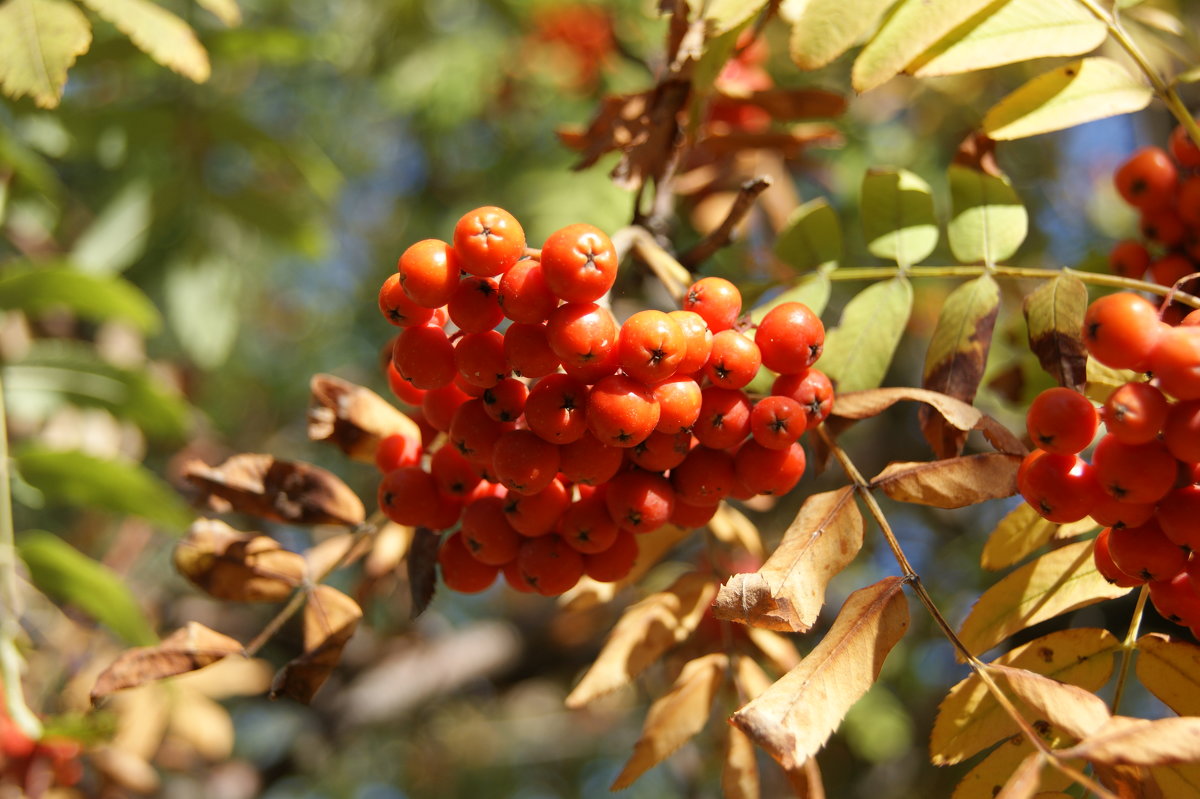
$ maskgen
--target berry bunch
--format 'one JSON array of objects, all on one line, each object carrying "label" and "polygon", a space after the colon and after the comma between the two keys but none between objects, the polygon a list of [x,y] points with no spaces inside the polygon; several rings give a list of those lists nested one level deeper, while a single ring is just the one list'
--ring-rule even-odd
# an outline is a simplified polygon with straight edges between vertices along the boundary
[{"label": "berry bunch", "polygon": [[[387,367],[393,391],[425,424],[423,442],[395,435],[378,447],[377,464],[384,475],[377,495],[383,512],[398,523],[449,531],[438,555],[444,581],[452,589],[472,593],[489,587],[501,571],[515,590],[554,595],[569,589],[585,574],[599,581],[616,581],[630,572],[638,550],[636,536],[670,523],[689,528],[706,524],[723,498],[785,493],[797,483],[806,465],[800,435],[830,413],[832,384],[814,365],[822,350],[825,329],[816,314],[800,303],[783,303],[767,314],[751,337],[736,330],[742,299],[735,285],[721,278],[702,278],[689,288],[680,311],[641,310],[619,325],[600,300],[615,283],[618,257],[608,235],[589,225],[574,223],[551,234],[540,251],[528,250],[520,223],[504,210],[487,206],[468,213],[456,225],[452,243],[426,239],[409,247],[379,293],[380,310],[401,329]],[[744,389],[763,366],[778,373],[771,395],[754,403]]]},{"label": "berry bunch", "polygon": [[[1063,387],[1043,391],[1029,407],[1027,429],[1037,448],[1024,460],[1018,473],[1018,487],[1025,500],[1046,519],[1061,524],[1089,517],[1105,527],[1095,541],[1096,568],[1110,581],[1127,587],[1149,582],[1152,601],[1163,616],[1188,626],[1200,637],[1200,554],[1200,504],[1200,317],[1192,315],[1175,327],[1160,320],[1155,305],[1135,293],[1118,293],[1095,300],[1086,311],[1082,335],[1090,356],[1109,367],[1152,373],[1149,382],[1128,382],[1113,392],[1098,411],[1085,396]],[[1088,462],[1079,455],[1091,443],[1102,421],[1105,429]]]}]

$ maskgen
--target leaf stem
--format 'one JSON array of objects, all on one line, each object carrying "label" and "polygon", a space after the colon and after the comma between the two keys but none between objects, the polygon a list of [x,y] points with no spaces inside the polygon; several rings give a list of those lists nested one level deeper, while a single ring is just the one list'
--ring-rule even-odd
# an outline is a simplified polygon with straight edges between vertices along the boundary
[{"label": "leaf stem", "polygon": [[1122,700],[1132,660],[1137,648],[1136,643],[1148,596],[1148,584],[1143,584],[1141,588],[1126,636],[1122,643],[1122,658],[1115,690],[1111,707],[1111,713],[1117,714]]}]

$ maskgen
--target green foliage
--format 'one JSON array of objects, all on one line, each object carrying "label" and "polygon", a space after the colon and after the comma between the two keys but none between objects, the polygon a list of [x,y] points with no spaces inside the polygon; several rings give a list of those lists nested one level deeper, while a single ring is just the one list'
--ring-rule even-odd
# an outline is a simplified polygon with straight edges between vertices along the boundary
[{"label": "green foliage", "polygon": [[1006,176],[989,174],[982,170],[952,163],[949,169],[949,181],[953,210],[947,233],[950,247],[955,257],[963,263],[983,263],[993,265],[1012,257],[1025,239],[1028,231],[1028,214]]},{"label": "green foliage", "polygon": [[862,181],[861,212],[868,250],[875,256],[893,260],[903,267],[910,266],[926,258],[936,246],[939,235],[930,187],[922,178],[906,170],[890,170],[876,169],[868,172]]},{"label": "green foliage", "polygon": [[838,393],[875,388],[882,384],[907,323],[913,304],[912,284],[902,275],[869,286],[854,297],[846,306],[837,327],[827,332],[820,368],[834,381]]},{"label": "green foliage", "polygon": [[162,323],[157,310],[140,289],[120,277],[86,273],[65,265],[36,266],[18,263],[7,266],[0,278],[0,309],[19,309],[32,315],[59,309],[68,310],[84,318],[97,321],[122,320],[147,333],[154,333]]},{"label": "green foliage", "polygon": [[835,267],[842,256],[842,237],[839,219],[825,198],[818,198],[805,203],[794,210],[777,236],[774,248],[776,256],[800,272],[824,267]]}]

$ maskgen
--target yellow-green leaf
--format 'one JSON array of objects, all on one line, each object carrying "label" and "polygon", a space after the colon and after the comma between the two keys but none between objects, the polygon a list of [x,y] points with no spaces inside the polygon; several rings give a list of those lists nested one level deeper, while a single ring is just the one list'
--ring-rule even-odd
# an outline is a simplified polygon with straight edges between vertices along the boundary
[{"label": "yellow-green leaf", "polygon": [[1046,620],[1082,607],[1126,594],[1130,589],[1112,585],[1096,569],[1093,557],[1094,540],[1087,540],[1070,544],[1044,555],[1012,572],[985,592],[976,603],[962,624],[959,635],[969,650],[977,655],[990,649],[1014,633]]},{"label": "yellow-green leaf", "polygon": [[30,95],[39,107],[48,108],[57,106],[61,98],[68,71],[78,56],[86,52],[92,40],[91,29],[86,17],[75,4],[64,0],[8,0],[0,5],[0,87],[6,95],[15,99]]},{"label": "yellow-green leaf", "polygon": [[[1087,397],[1095,402],[1103,404],[1114,391],[1129,382],[1140,382],[1143,376],[1129,369],[1116,369],[1100,363],[1093,358],[1087,357],[1084,369],[1086,380],[1083,390]],[[1082,324],[1082,312],[1079,323]]]},{"label": "yellow-green leaf", "polygon": [[1179,764],[1167,766],[1160,766],[1151,768],[1151,773],[1163,796],[1173,799],[1200,799],[1200,764]]},{"label": "yellow-green leaf", "polygon": [[984,569],[995,571],[1015,564],[1050,541],[1057,529],[1057,525],[1046,520],[1025,502],[1021,502],[1001,520],[989,536],[981,555],[981,565]]},{"label": "yellow-green leaf", "polygon": [[1034,78],[1004,98],[986,113],[982,126],[985,133],[996,140],[1012,140],[1067,128],[1107,117],[1139,111],[1148,105],[1153,96],[1151,88],[1135,78],[1118,62],[1106,58],[1094,57],[1071,62]]},{"label": "yellow-green leaf", "polygon": [[831,283],[826,272],[820,271],[804,275],[789,288],[753,309],[750,314],[752,322],[758,324],[774,307],[789,302],[801,302],[818,315],[823,313],[831,293]]},{"label": "yellow-green leaf", "polygon": [[993,4],[995,0],[904,0],[891,15],[858,56],[852,69],[852,85],[857,92],[865,92],[886,82],[903,70],[916,58],[982,9]]},{"label": "yellow-green leaf", "polygon": [[872,29],[884,12],[896,0],[784,0],[780,8],[780,16],[791,25],[790,51],[792,59],[802,69],[810,70],[819,68],[831,62],[855,44]]},{"label": "yellow-green leaf", "polygon": [[875,256],[896,261],[900,266],[909,266],[922,260],[932,252],[938,241],[938,230],[930,187],[922,178],[906,170],[889,170],[871,169],[864,177],[861,200],[861,216],[868,249]]},{"label": "yellow-green leaf", "polygon": [[1044,284],[1026,297],[1023,308],[1027,324],[1030,349],[1035,353],[1044,369],[1051,374],[1060,385],[1077,390],[1081,390],[1087,378],[1087,357],[1082,338],[1082,324],[1088,301],[1087,288],[1075,275],[1063,274]]},{"label": "yellow-green leaf", "polygon": [[730,31],[747,22],[766,5],[766,0],[706,0],[700,4],[701,10],[700,17],[706,21],[709,27],[708,34],[710,38]]},{"label": "yellow-green leaf", "polygon": [[911,285],[904,276],[897,277],[870,285],[847,303],[838,326],[828,332],[820,368],[834,381],[839,393],[875,388],[883,382],[911,312],[913,297]]},{"label": "yellow-green leaf", "polygon": [[835,266],[842,256],[842,235],[838,216],[825,198],[817,198],[801,205],[793,211],[778,234],[774,249],[778,258],[801,272],[826,266]]},{"label": "yellow-green leaf", "polygon": [[978,263],[995,264],[1011,257],[1025,239],[1028,229],[1028,214],[1006,176],[989,174],[982,170],[959,164],[949,166],[949,180],[953,210],[947,233],[950,247],[956,258],[965,263]]},{"label": "yellow-green leaf", "polygon": [[941,39],[909,64],[906,71],[922,77],[969,72],[1036,58],[1080,55],[1091,51],[1102,43],[1106,34],[1105,25],[1075,0],[1008,0],[1008,2],[992,3]]},{"label": "yellow-green leaf", "polygon": [[232,27],[239,25],[243,19],[236,0],[197,0],[197,4],[215,16],[227,26]]},{"label": "yellow-green leaf", "polygon": [[135,45],[157,62],[198,83],[206,82],[211,71],[207,52],[196,36],[192,28],[183,20],[150,0],[83,0],[84,3],[130,38]]},{"label": "yellow-green leaf", "polygon": [[1200,646],[1189,642],[1172,640],[1161,634],[1146,634],[1137,641],[1138,656],[1135,665],[1137,675],[1142,684],[1165,704],[1180,715],[1200,716]]}]

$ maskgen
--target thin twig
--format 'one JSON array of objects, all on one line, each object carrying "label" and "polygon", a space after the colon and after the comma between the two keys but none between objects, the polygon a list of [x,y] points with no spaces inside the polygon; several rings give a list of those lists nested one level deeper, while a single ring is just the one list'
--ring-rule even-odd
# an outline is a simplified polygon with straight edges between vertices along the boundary
[{"label": "thin twig", "polygon": [[1122,659],[1111,707],[1111,713],[1117,714],[1122,700],[1132,660],[1136,650],[1136,643],[1149,592],[1148,584],[1142,585],[1126,636],[1122,643]]},{"label": "thin twig", "polygon": [[772,179],[768,176],[758,176],[742,184],[733,204],[721,224],[704,238],[680,257],[680,263],[691,270],[707,259],[718,250],[728,245],[734,230],[747,214],[760,194],[772,185]]}]

